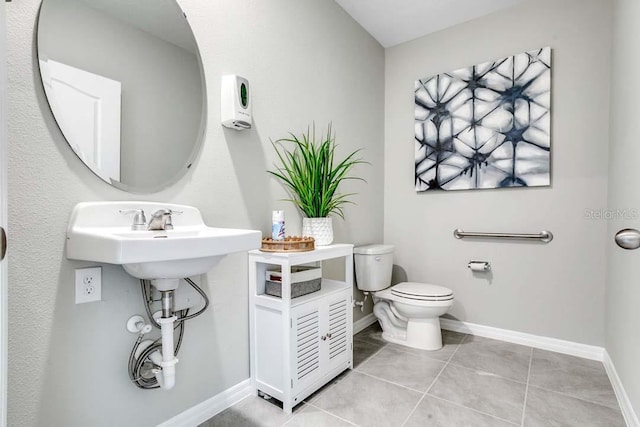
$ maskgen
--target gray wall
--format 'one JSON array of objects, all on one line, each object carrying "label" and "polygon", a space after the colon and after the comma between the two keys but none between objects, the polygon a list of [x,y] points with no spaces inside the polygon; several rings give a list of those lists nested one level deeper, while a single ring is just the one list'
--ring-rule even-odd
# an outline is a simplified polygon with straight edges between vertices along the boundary
[{"label": "gray wall", "polygon": [[[143,311],[138,284],[118,266],[103,266],[103,302],[74,305],[73,269],[90,264],[65,260],[65,232],[72,207],[79,201],[144,199],[189,204],[200,208],[207,223],[212,226],[253,228],[269,232],[272,209],[285,209],[288,231],[300,233],[300,217],[290,203],[278,201],[286,196],[280,184],[267,177],[265,170],[273,166],[274,154],[268,139],[304,130],[314,119],[320,128],[332,119],[342,153],[364,146],[364,157],[372,164],[357,170],[369,183],[352,182],[343,190],[360,192],[346,212],[347,220],[336,220],[336,241],[360,243],[382,240],[383,187],[384,50],[333,2],[322,0],[216,1],[180,0],[189,17],[201,49],[208,86],[208,130],[202,151],[187,176],[163,192],[141,196],[128,194],[107,186],[90,172],[70,150],[57,129],[46,104],[37,74],[34,52],[34,26],[39,0],[25,0],[8,4],[9,136],[9,216],[10,220],[9,299],[9,425],[106,426],[147,426],[159,423],[248,378],[249,374],[247,268],[245,254],[229,256],[201,281],[212,302],[207,313],[189,322],[178,366],[176,388],[169,392],[137,390],[128,380],[126,362],[135,337],[124,330],[127,317]],[[233,72],[247,77],[253,85],[254,130],[239,133],[219,126],[220,77]]]},{"label": "gray wall", "polygon": [[[43,5],[41,24],[39,30],[38,48],[40,56],[45,54],[47,58],[122,82],[121,163],[121,182],[132,187],[157,189],[184,168],[193,151],[193,146],[199,135],[202,112],[202,89],[200,69],[194,53],[152,35],[92,8],[80,0],[54,0]],[[183,19],[178,13],[175,19],[180,26],[184,23]]]},{"label": "gray wall", "polygon": [[640,191],[637,186],[640,181],[638,136],[640,132],[638,97],[640,93],[640,83],[638,76],[640,42],[640,29],[637,24],[640,17],[640,3],[636,0],[616,0],[614,8],[611,89],[609,181],[608,193],[610,210],[635,211],[635,215],[610,220],[606,239],[608,270],[607,281],[606,334],[606,347],[636,412],[640,414],[640,374],[637,367],[640,356],[640,341],[636,327],[640,322],[638,275],[640,275],[639,251],[625,251],[614,244],[613,237],[618,230],[625,228],[640,228]]},{"label": "gray wall", "polygon": [[[605,221],[585,220],[585,209],[606,208],[607,177],[608,101],[611,2],[599,0],[543,0],[528,2],[386,50],[385,101],[385,199],[384,230],[385,242],[397,245],[395,260],[401,272],[398,277],[444,285],[454,290],[456,302],[450,314],[459,320],[595,345],[604,345]],[[538,188],[415,193],[414,189],[413,100],[414,80],[545,46],[552,46],[552,187]],[[547,245],[513,242],[455,240],[451,234],[456,227],[471,231],[536,232],[547,228],[555,234],[555,240]],[[494,269],[487,275],[473,276],[467,268],[468,260],[488,260]]]}]

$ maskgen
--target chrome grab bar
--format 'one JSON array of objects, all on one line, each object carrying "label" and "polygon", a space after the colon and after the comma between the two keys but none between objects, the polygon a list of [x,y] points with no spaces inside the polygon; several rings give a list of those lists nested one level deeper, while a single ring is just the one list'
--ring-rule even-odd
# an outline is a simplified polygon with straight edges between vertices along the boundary
[{"label": "chrome grab bar", "polygon": [[499,233],[477,232],[469,232],[457,229],[453,231],[454,238],[461,239],[466,237],[479,238],[513,239],[535,240],[539,240],[545,243],[550,243],[553,239],[553,234],[549,231],[545,230],[539,233],[534,234],[514,233]]}]

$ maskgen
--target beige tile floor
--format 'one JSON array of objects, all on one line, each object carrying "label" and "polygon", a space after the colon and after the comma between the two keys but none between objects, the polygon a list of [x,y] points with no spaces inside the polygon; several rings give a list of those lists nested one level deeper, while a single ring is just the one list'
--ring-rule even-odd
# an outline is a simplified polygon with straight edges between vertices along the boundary
[{"label": "beige tile floor", "polygon": [[363,426],[406,427],[429,426],[453,427],[516,426],[534,427],[561,426],[588,427],[592,426],[613,427],[626,425],[602,363],[476,336],[443,331],[444,348],[435,352],[421,351],[387,343],[382,339],[380,327],[376,324],[354,336],[354,369],[347,371],[296,407],[293,414],[287,415],[275,404],[253,396],[245,399],[204,423],[201,427],[234,426]]}]

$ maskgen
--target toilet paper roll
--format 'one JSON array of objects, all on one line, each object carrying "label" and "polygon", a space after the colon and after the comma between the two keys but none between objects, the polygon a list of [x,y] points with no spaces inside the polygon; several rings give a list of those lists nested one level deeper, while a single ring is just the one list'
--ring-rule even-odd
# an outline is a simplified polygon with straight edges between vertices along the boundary
[{"label": "toilet paper roll", "polygon": [[484,272],[489,271],[491,268],[490,263],[485,261],[470,261],[468,265],[468,267],[471,271]]}]

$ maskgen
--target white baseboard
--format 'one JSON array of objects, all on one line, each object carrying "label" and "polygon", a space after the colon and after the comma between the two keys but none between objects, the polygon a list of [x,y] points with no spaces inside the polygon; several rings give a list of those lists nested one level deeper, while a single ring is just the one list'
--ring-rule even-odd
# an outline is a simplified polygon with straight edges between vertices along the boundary
[{"label": "white baseboard", "polygon": [[371,313],[366,316],[353,323],[353,333],[354,335],[363,330],[369,326],[375,323],[377,320],[373,313]]},{"label": "white baseboard", "polygon": [[201,403],[194,406],[166,421],[156,427],[195,427],[243,399],[252,394],[250,379],[246,379],[240,383],[212,397]]},{"label": "white baseboard", "polygon": [[628,427],[640,427],[640,422],[635,412],[627,394],[619,377],[611,359],[607,351],[605,349],[604,354],[603,363],[608,376],[612,384],[616,396],[619,403],[626,423]]},{"label": "white baseboard", "polygon": [[491,338],[513,343],[575,356],[599,361],[603,361],[605,348],[600,347],[540,336],[514,331],[502,329],[449,319],[441,319],[441,326],[443,329]]}]

